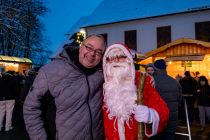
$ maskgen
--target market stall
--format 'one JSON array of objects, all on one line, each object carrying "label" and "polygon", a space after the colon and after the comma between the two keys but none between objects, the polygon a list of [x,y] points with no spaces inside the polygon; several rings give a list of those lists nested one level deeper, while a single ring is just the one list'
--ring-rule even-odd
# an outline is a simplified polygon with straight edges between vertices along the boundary
[{"label": "market stall", "polygon": [[176,77],[178,74],[183,75],[184,71],[189,71],[193,74],[198,71],[201,75],[205,75],[209,80],[210,78],[210,43],[202,41],[185,38],[182,38],[175,41],[165,45],[161,47],[146,53],[146,59],[145,59],[141,61],[140,62],[141,65],[145,65],[149,63],[151,63],[158,59],[164,59],[167,63],[167,68],[168,74],[172,76],[172,77]]},{"label": "market stall", "polygon": [[31,68],[32,64],[32,61],[30,59],[26,58],[14,57],[10,56],[6,56],[0,55],[0,72],[2,72],[9,71],[9,70],[21,73],[24,73],[24,71],[30,68]]}]

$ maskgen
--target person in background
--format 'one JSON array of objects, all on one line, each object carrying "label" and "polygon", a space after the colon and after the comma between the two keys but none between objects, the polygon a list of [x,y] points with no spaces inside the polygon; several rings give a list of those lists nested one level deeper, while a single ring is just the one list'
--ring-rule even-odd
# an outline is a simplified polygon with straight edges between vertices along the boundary
[{"label": "person in background", "polygon": [[151,78],[151,83],[154,88],[155,86],[155,82],[154,78],[155,70],[154,65],[151,63],[150,63],[146,65],[145,70],[146,68],[146,72]]},{"label": "person in background", "polygon": [[18,72],[12,71],[12,73],[14,77],[14,79],[18,86],[17,89],[17,91],[18,89],[17,94],[15,98],[17,102],[18,101],[20,100],[20,96],[21,90],[23,86],[25,80],[25,76],[21,74]]},{"label": "person in background", "polygon": [[23,111],[26,128],[29,134],[31,140],[45,140],[49,137],[46,132],[45,123],[42,118],[41,101],[40,101],[45,95],[47,93],[51,94],[54,99],[56,108],[55,120],[56,130],[55,134],[56,139],[63,140],[71,140],[75,139],[82,140],[104,140],[103,120],[102,111],[103,97],[102,88],[104,80],[101,62],[106,45],[104,39],[101,35],[91,35],[86,38],[82,43],[79,48],[72,47],[66,44],[62,52],[58,54],[55,58],[53,58],[52,62],[40,68],[38,73],[24,103]]},{"label": "person in background", "polygon": [[207,117],[210,122],[210,86],[209,86],[207,78],[204,76],[200,76],[198,80],[198,87],[196,96],[198,100],[199,117],[201,126],[201,131],[204,131],[206,123],[205,118]]},{"label": "person in background", "polygon": [[150,63],[146,65],[146,71],[149,75],[154,76],[155,70],[154,65],[151,63]]},{"label": "person in background", "polygon": [[175,139],[175,135],[176,129],[178,125],[178,110],[179,104],[181,100],[181,93],[182,93],[180,84],[173,78],[167,74],[166,67],[167,67],[166,63],[164,59],[159,59],[154,62],[154,66],[156,70],[156,73],[154,77],[155,81],[155,87],[157,91],[158,91],[160,95],[167,104],[167,105],[169,108],[170,113],[169,114],[169,120],[167,126],[162,133],[161,133],[150,140],[173,140]]},{"label": "person in background", "polygon": [[175,78],[177,81],[177,82],[181,82],[180,81],[182,78],[183,77],[179,74],[177,74]]},{"label": "person in background", "polygon": [[[195,97],[194,108],[194,112],[195,116],[194,114],[194,118],[196,121],[200,121],[199,112],[198,103],[198,99],[199,98]],[[197,82],[197,87],[199,83],[198,80],[199,82],[200,72],[198,71],[194,72],[193,71],[194,77],[194,78]]]},{"label": "person in background", "polygon": [[198,71],[196,71],[194,75],[195,80],[198,82],[200,76],[200,72]]},{"label": "person in background", "polygon": [[36,76],[36,71],[32,68],[31,68],[25,71],[25,82],[23,83],[23,87],[21,88],[20,99],[21,102],[24,103],[26,97],[29,91],[29,90],[31,87]]},{"label": "person in background", "polygon": [[[197,85],[197,81],[191,76],[190,71],[186,71],[184,74],[184,78],[180,79],[180,84],[182,88],[182,93],[183,95],[187,95],[189,96],[184,98],[186,98],[187,107],[188,111],[189,122],[192,123],[194,121],[195,113],[194,114],[195,110],[194,108],[195,102],[196,97],[195,99],[195,97]],[[182,112],[182,118],[185,118],[184,111],[183,109]],[[184,108],[184,104],[183,103],[185,102],[182,102],[182,108]]]},{"label": "person in background", "polygon": [[8,72],[2,74],[2,78],[0,78],[0,112],[0,130],[4,127],[3,124],[3,122],[5,114],[6,114],[6,120],[5,127],[5,131],[9,131],[13,129],[12,121],[12,117],[15,104],[15,96],[16,96],[18,91],[17,88],[18,86],[14,79],[13,73],[12,71],[8,71]]}]

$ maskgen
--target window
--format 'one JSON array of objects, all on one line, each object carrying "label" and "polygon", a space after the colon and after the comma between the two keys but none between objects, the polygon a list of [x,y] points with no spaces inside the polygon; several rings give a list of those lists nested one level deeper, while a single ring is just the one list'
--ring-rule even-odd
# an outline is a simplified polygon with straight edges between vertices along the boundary
[{"label": "window", "polygon": [[195,23],[195,33],[196,37],[194,37],[198,40],[209,42],[210,42],[210,21],[205,21],[207,22],[201,22]]},{"label": "window", "polygon": [[134,50],[137,50],[137,41],[136,34],[136,30],[132,30],[128,31],[125,31],[124,35],[125,33],[124,37],[125,45]]},{"label": "window", "polygon": [[157,48],[158,48],[171,42],[171,26],[165,26],[161,27],[157,27]]}]

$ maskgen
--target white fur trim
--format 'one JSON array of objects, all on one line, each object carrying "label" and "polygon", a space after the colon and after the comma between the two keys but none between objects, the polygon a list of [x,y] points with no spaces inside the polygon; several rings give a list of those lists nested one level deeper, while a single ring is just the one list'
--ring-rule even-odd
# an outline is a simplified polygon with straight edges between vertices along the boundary
[{"label": "white fur trim", "polygon": [[152,122],[152,133],[150,134],[147,133],[146,129],[147,125],[145,123],[145,134],[148,138],[149,137],[156,135],[158,130],[159,123],[160,119],[158,114],[157,111],[151,108],[149,108],[150,115],[151,119],[150,122]]},{"label": "white fur trim", "polygon": [[104,74],[105,82],[107,81],[106,72],[105,71],[105,67],[106,59],[107,55],[111,49],[116,48],[117,48],[121,49],[130,60],[131,61],[132,69],[131,69],[133,81],[135,81],[135,68],[132,56],[131,54],[126,47],[122,44],[114,44],[108,47],[107,48],[103,57],[103,67],[104,71],[103,69]]},{"label": "white fur trim", "polygon": [[125,140],[125,133],[124,120],[122,118],[117,120],[118,124],[118,129],[119,139],[121,140]]}]

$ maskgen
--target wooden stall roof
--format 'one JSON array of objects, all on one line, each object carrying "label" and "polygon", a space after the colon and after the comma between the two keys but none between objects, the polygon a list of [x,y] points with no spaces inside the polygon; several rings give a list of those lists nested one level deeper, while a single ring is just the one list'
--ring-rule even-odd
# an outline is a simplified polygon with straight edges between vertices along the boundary
[{"label": "wooden stall roof", "polygon": [[147,54],[145,54],[147,58],[152,56],[153,57],[158,57],[179,56],[184,56],[197,55],[201,55],[210,54],[210,43],[202,41],[186,38],[182,38],[175,41],[165,45],[161,47],[146,53]]},{"label": "wooden stall roof", "polygon": [[31,60],[27,58],[23,58],[10,56],[6,56],[0,55],[0,61],[3,62],[11,62],[24,63],[32,63],[32,61]]}]

